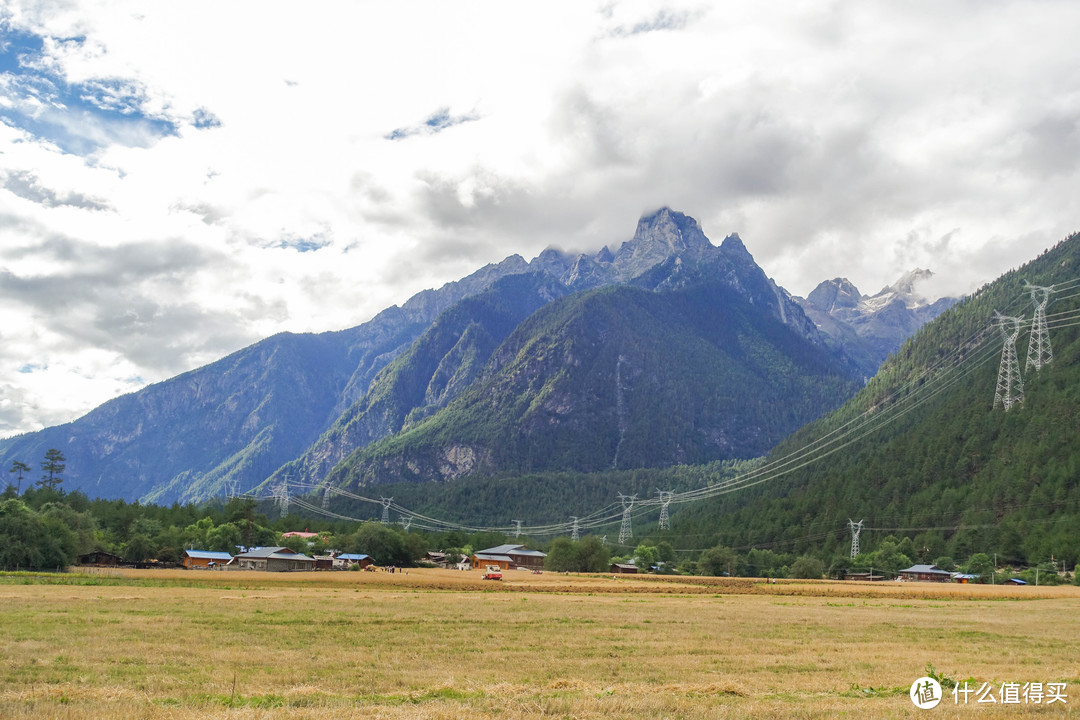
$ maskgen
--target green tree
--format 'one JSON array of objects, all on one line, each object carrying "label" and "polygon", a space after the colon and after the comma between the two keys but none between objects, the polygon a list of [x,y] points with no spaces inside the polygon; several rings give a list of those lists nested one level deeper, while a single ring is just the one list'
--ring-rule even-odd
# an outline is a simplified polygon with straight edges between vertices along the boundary
[{"label": "green tree", "polygon": [[211,551],[226,552],[235,555],[237,552],[237,547],[242,541],[242,533],[240,528],[236,525],[232,523],[224,523],[210,529],[207,533],[207,549]]},{"label": "green tree", "polygon": [[306,554],[310,552],[310,542],[306,537],[294,536],[285,537],[281,536],[276,542],[281,546],[286,547],[293,551]]},{"label": "green tree", "polygon": [[994,566],[992,560],[984,553],[976,553],[970,557],[968,562],[963,569],[965,573],[979,576],[979,583],[985,583],[987,579],[991,578],[994,572]]},{"label": "green tree", "polygon": [[45,452],[45,460],[41,463],[44,474],[38,484],[42,487],[56,490],[62,482],[61,474],[63,473],[66,467],[66,459],[61,450],[55,448],[51,448]]},{"label": "green tree", "polygon": [[804,579],[821,579],[824,573],[824,563],[819,559],[811,556],[803,555],[798,558],[792,565],[790,569],[790,577]]},{"label": "green tree", "polygon": [[578,572],[606,572],[610,564],[610,552],[600,539],[590,535],[579,541],[577,549],[578,555]]},{"label": "green tree", "polygon": [[731,548],[722,545],[718,545],[703,552],[699,558],[698,563],[699,572],[704,575],[720,576],[725,574],[733,576],[737,568],[739,559],[737,553]]},{"label": "green tree", "polygon": [[666,563],[671,563],[675,561],[676,557],[675,550],[669,541],[662,541],[656,545],[657,554],[660,561]]},{"label": "green tree", "polygon": [[209,517],[205,517],[189,525],[185,528],[183,533],[184,549],[208,550],[208,545],[207,534],[214,525],[213,519]]},{"label": "green tree", "polygon": [[642,543],[635,549],[634,553],[635,563],[641,572],[646,572],[659,561],[659,554],[656,546],[648,546]]},{"label": "green tree", "polygon": [[547,570],[560,572],[569,571],[577,571],[579,560],[579,555],[576,543],[565,537],[557,537],[552,542],[548,550],[547,556],[544,560],[544,565]]},{"label": "green tree", "polygon": [[380,523],[369,522],[362,524],[357,531],[348,537],[346,551],[366,554],[371,556],[378,565],[408,566],[412,564],[414,559],[410,557],[408,548],[400,534]]},{"label": "green tree", "polygon": [[19,499],[10,499],[0,502],[0,567],[7,570],[24,569],[38,569],[42,570],[63,569],[76,559],[78,538],[63,522],[55,517],[42,517]]},{"label": "green tree", "polygon": [[155,549],[153,542],[148,536],[140,533],[136,533],[131,536],[125,545],[124,554],[125,559],[132,562],[144,562],[154,557]]},{"label": "green tree", "polygon": [[934,561],[934,565],[941,570],[952,572],[956,567],[955,561],[950,556],[943,556],[938,558]]},{"label": "green tree", "polygon": [[25,473],[30,472],[30,467],[24,463],[16,460],[13,463],[9,473],[15,473],[17,482],[16,487],[16,494],[21,494],[21,483]]}]

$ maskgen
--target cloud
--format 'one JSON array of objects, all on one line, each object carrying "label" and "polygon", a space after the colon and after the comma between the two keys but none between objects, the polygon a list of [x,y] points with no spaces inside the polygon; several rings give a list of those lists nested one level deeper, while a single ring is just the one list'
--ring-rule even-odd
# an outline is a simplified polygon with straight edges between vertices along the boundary
[{"label": "cloud", "polygon": [[101,210],[108,209],[108,204],[102,200],[89,197],[77,192],[69,192],[62,194],[51,188],[44,186],[35,174],[26,170],[12,170],[5,174],[2,183],[2,187],[20,197],[47,207],[58,207],[65,206],[93,210]]},{"label": "cloud", "polygon": [[304,20],[244,3],[216,7],[213,23],[184,4],[140,5],[99,1],[41,3],[12,0],[0,12],[0,308],[0,434],[72,417],[115,394],[209,361],[274,332],[333,330],[355,325],[425,288],[437,287],[514,253],[530,259],[548,245],[588,252],[629,239],[642,212],[665,204],[695,216],[715,241],[737,230],[764,269],[792,292],[804,295],[822,279],[845,275],[865,292],[884,286],[913,266],[929,267],[950,293],[971,290],[1075,230],[1080,179],[1080,50],[1072,37],[1080,8],[1057,2],[864,4],[850,1],[785,5],[607,2],[536,7],[493,2],[429,4],[421,17],[398,5],[325,4],[305,8]]},{"label": "cloud", "polygon": [[422,122],[416,125],[398,128],[385,135],[386,140],[398,141],[417,135],[433,135],[455,126],[480,119],[476,114],[451,115],[449,107],[444,107],[431,114]]}]

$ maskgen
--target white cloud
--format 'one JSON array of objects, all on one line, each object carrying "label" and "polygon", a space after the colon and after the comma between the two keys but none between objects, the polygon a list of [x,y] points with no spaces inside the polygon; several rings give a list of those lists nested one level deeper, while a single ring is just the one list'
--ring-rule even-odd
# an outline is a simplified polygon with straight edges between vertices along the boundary
[{"label": "white cloud", "polygon": [[914,266],[930,267],[958,293],[983,283],[1075,230],[1080,142],[1080,52],[1072,36],[1080,15],[1074,3],[1048,2],[722,4],[619,2],[521,5],[495,2],[289,5],[273,3],[12,2],[0,11],[0,28],[24,56],[0,53],[0,303],[0,435],[73,417],[122,391],[213,359],[272,332],[347,328],[424,288],[440,285],[514,252],[531,257],[548,245],[591,250],[629,238],[639,213],[667,204],[695,216],[715,241],[737,230],[766,271],[791,290],[805,295],[820,280],[843,274],[871,293]]}]

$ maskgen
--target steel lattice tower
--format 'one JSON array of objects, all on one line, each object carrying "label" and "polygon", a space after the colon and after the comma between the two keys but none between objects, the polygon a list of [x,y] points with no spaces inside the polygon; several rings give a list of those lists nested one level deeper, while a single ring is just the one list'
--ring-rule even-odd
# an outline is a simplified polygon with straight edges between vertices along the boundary
[{"label": "steel lattice tower", "polygon": [[[1020,332],[1022,317],[1009,317],[996,313],[1000,328],[1004,337],[1004,344],[1001,357],[994,403],[995,409],[1000,402],[1006,412],[1014,405],[1022,403],[1023,399],[1023,384],[1016,352],[1016,341]],[[1011,324],[1011,328],[1006,327]]]},{"label": "steel lattice tower", "polygon": [[515,529],[514,536],[516,540],[521,534],[522,521],[520,520],[511,520],[515,525]]},{"label": "steel lattice tower", "polygon": [[670,530],[669,510],[668,509],[673,497],[673,491],[664,491],[658,489],[659,497],[661,504],[661,509],[659,521],[659,530]]},{"label": "steel lattice tower", "polygon": [[289,495],[287,487],[287,483],[283,482],[275,493],[275,496],[278,501],[280,510],[280,517],[284,518],[288,515],[289,503]]},{"label": "steel lattice tower", "polygon": [[403,517],[398,520],[404,530],[408,532],[411,525],[412,519],[411,517]]},{"label": "steel lattice tower", "polygon": [[618,496],[623,506],[623,513],[619,536],[619,545],[624,544],[626,540],[632,538],[631,510],[637,495],[630,496],[619,494]]},{"label": "steel lattice tower", "polygon": [[849,525],[852,535],[851,552],[850,557],[853,558],[857,556],[860,552],[859,543],[859,538],[863,525],[863,519],[856,523],[849,518]]},{"label": "steel lattice tower", "polygon": [[576,516],[571,516],[572,524],[572,529],[571,540],[576,542],[580,539],[579,526],[578,522],[579,518]]},{"label": "steel lattice tower", "polygon": [[[1036,371],[1040,371],[1042,366],[1048,364],[1052,361],[1052,350],[1048,334],[1045,310],[1049,300],[1050,293],[1054,292],[1053,286],[1043,287],[1026,284],[1035,307],[1025,367],[1024,372],[1030,372],[1032,365]],[[1043,293],[1041,302],[1038,297],[1039,292]]]},{"label": "steel lattice tower", "polygon": [[392,496],[391,498],[381,497],[380,501],[383,507],[381,521],[384,524],[389,524],[389,509],[390,505],[393,501]]},{"label": "steel lattice tower", "polygon": [[322,500],[321,507],[325,510],[329,509],[330,503],[330,486],[328,483],[324,488]]}]

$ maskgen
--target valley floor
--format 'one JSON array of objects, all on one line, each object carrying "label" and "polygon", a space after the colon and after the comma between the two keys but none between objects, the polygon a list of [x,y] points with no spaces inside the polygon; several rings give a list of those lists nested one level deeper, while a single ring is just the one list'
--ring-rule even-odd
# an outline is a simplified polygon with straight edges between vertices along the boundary
[{"label": "valley floor", "polygon": [[[502,582],[480,580],[480,573],[413,569],[406,574],[352,572],[279,574],[206,571],[109,571],[48,576],[0,575],[0,718],[566,718],[917,717],[929,715],[1003,718],[1067,713],[1080,703],[1079,588],[1010,588],[979,586],[781,581],[775,584],[744,579],[583,576],[510,572]],[[947,688],[936,710],[918,710],[907,695],[912,682],[928,673],[969,686],[967,702]],[[1064,682],[1065,702],[1032,701],[1002,704],[1004,688],[1012,683],[1047,690]],[[985,682],[998,703],[976,702]]]}]

